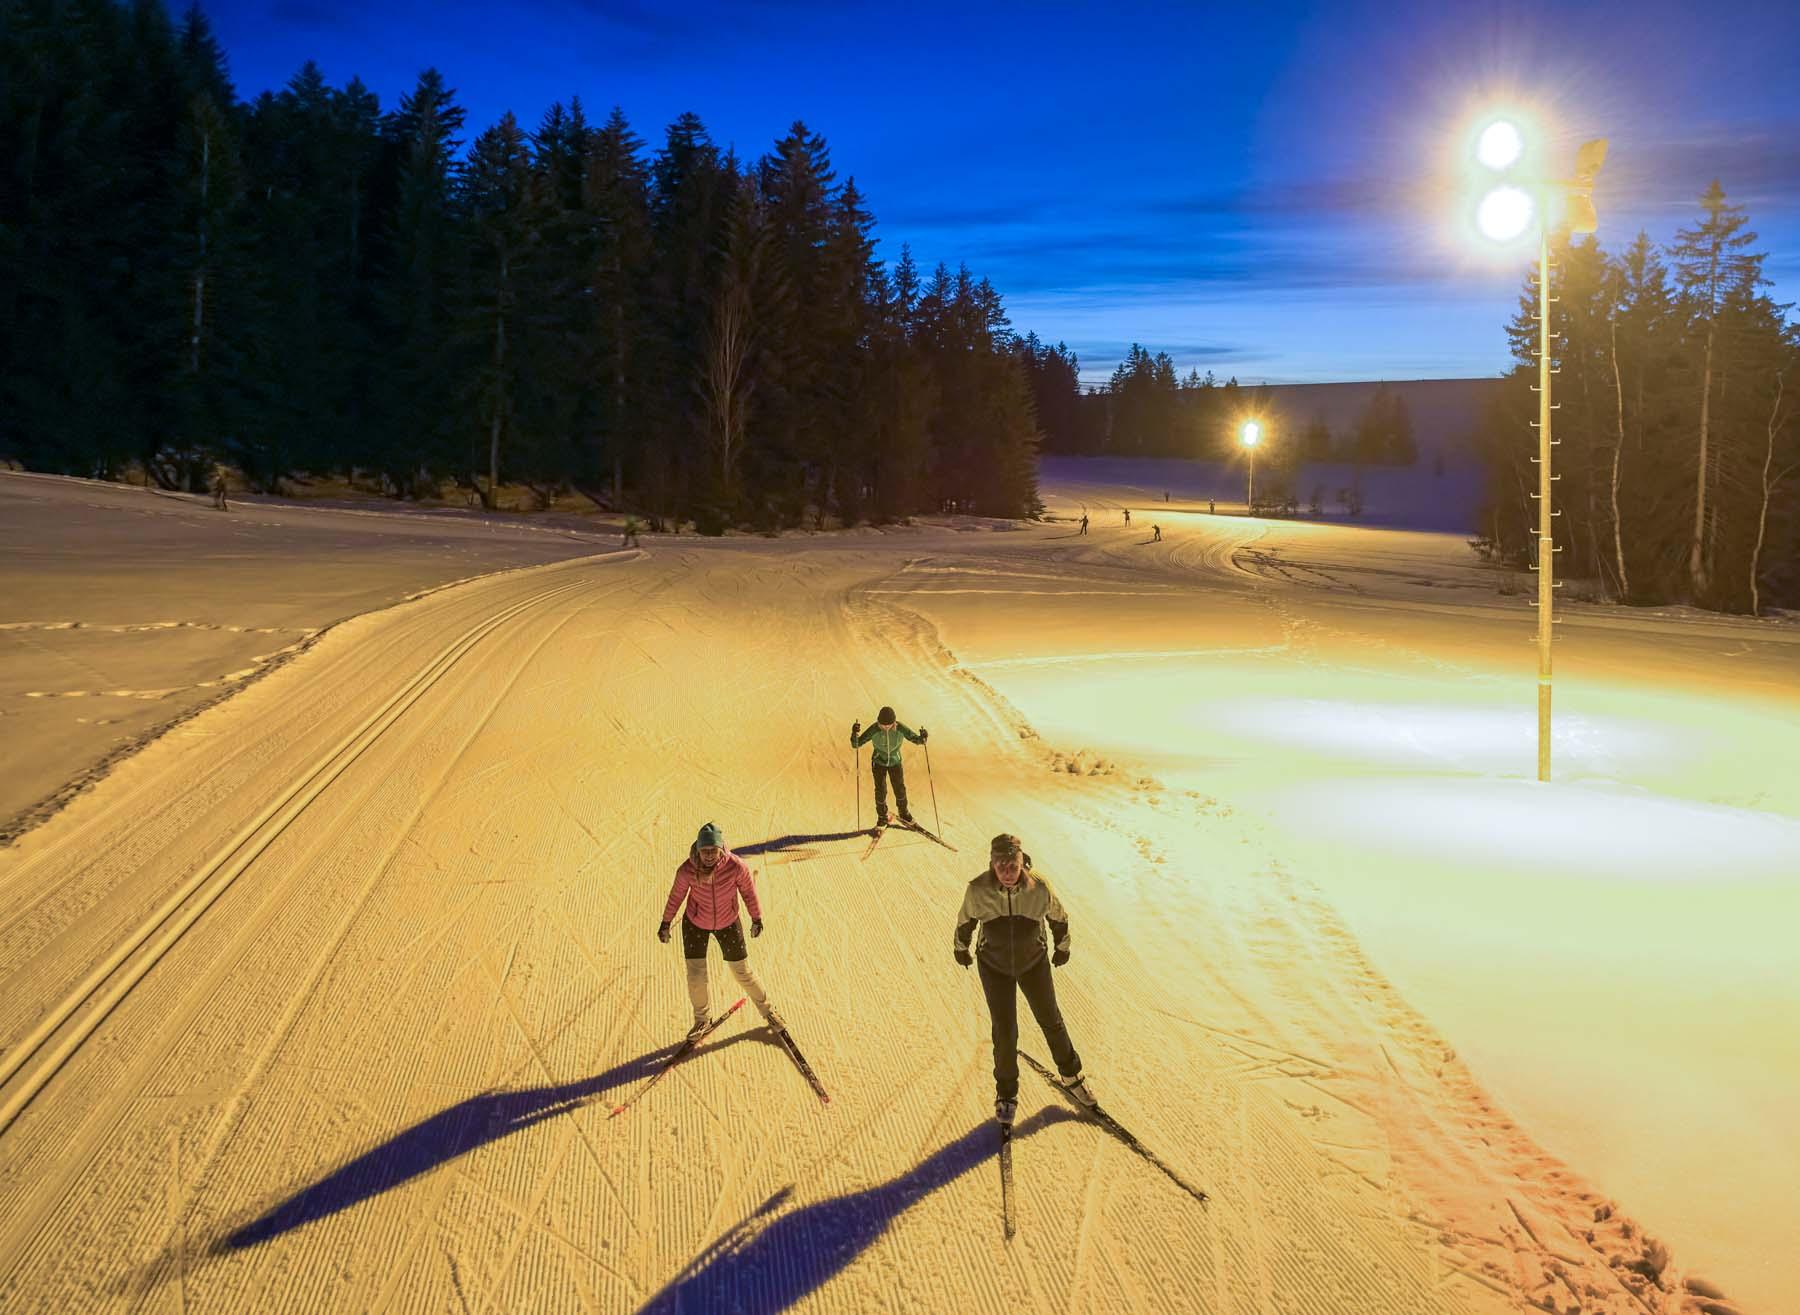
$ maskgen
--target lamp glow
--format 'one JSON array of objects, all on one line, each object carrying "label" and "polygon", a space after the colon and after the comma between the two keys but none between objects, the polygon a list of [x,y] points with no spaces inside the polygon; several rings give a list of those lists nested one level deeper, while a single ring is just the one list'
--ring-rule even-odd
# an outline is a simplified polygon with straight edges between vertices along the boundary
[{"label": "lamp glow", "polygon": [[1241,443],[1247,447],[1255,447],[1260,439],[1260,424],[1255,421],[1246,421],[1241,428]]},{"label": "lamp glow", "polygon": [[1479,203],[1476,216],[1478,229],[1489,239],[1498,242],[1508,242],[1520,236],[1533,223],[1535,207],[1530,195],[1522,189],[1514,186],[1502,186],[1489,191]]},{"label": "lamp glow", "polygon": [[1503,170],[1511,167],[1523,154],[1523,140],[1519,130],[1512,122],[1500,120],[1486,126],[1478,138],[1476,150],[1478,160],[1486,167],[1496,170]]}]

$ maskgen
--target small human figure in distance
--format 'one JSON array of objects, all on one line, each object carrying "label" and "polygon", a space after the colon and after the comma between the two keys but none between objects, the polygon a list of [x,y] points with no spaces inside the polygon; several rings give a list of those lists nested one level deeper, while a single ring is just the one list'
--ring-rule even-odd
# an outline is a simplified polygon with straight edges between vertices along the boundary
[{"label": "small human figure in distance", "polygon": [[1088,534],[1089,518],[1085,511],[1079,522],[1079,534],[1084,535]]},{"label": "small human figure in distance", "polygon": [[898,721],[892,706],[883,706],[878,712],[875,724],[863,731],[859,720],[853,723],[850,743],[854,749],[866,742],[872,743],[871,767],[878,828],[889,824],[888,785],[892,784],[900,823],[905,826],[916,825],[909,809],[901,755],[903,741],[925,744],[929,733],[923,726],[916,732]]},{"label": "small human figure in distance", "polygon": [[628,515],[624,522],[622,534],[622,547],[639,547],[640,524],[634,515]]},{"label": "small human figure in distance", "polygon": [[227,499],[227,480],[225,466],[221,463],[216,463],[214,469],[210,490],[213,496],[215,509],[223,511],[228,510]]},{"label": "small human figure in distance", "polygon": [[1162,540],[1160,525],[1153,524],[1152,529],[1153,531],[1152,542],[1161,542]]},{"label": "small human figure in distance", "polygon": [[1211,515],[1216,513],[1216,501],[1213,499],[1208,499],[1208,514]]},{"label": "small human figure in distance", "polygon": [[739,909],[740,896],[751,917],[750,936],[761,936],[764,926],[752,873],[744,861],[724,847],[721,829],[710,821],[699,829],[686,860],[678,867],[657,933],[659,941],[669,943],[674,916],[686,904],[681,927],[687,984],[694,1017],[689,1037],[704,1031],[710,1022],[707,958],[709,939],[716,937],[729,970],[770,1027],[780,1032],[785,1026],[748,961],[748,955]]},{"label": "small human figure in distance", "polygon": [[[1045,880],[1032,872],[1032,862],[1017,836],[1004,833],[991,839],[989,866],[966,886],[953,937],[954,962],[965,968],[976,962],[990,1015],[996,1087],[995,1114],[999,1123],[1010,1125],[1015,1117],[1019,1075],[1017,997],[1023,992],[1049,1048],[1062,1085],[1077,1101],[1089,1107],[1097,1103],[1084,1078],[1082,1065],[1056,1001],[1052,968],[1068,964],[1071,948],[1068,914]],[[1055,948],[1045,942],[1045,925]]]},{"label": "small human figure in distance", "polygon": [[1129,527],[1131,523],[1131,512],[1129,508],[1123,509],[1123,522],[1126,527]]}]

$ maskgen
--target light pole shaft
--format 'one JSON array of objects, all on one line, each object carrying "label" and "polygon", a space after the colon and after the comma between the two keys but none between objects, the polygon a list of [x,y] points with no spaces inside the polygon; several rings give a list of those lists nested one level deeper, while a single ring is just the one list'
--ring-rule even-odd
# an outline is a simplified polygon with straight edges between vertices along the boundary
[{"label": "light pole shaft", "polygon": [[1547,782],[1551,779],[1551,724],[1553,591],[1552,482],[1551,463],[1552,439],[1549,234],[1547,226],[1540,222],[1539,288],[1540,350],[1539,496],[1538,593],[1538,781]]},{"label": "light pole shaft", "polygon": [[1249,452],[1246,506],[1246,515],[1252,514],[1253,503],[1255,446],[1250,446]]}]

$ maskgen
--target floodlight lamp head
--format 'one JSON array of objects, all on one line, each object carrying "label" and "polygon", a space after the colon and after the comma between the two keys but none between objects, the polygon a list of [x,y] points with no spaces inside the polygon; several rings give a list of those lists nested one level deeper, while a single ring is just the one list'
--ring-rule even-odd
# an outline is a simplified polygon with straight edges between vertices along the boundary
[{"label": "floodlight lamp head", "polygon": [[1481,200],[1477,208],[1476,219],[1478,230],[1491,241],[1506,243],[1520,237],[1532,224],[1536,217],[1536,207],[1530,194],[1518,186],[1504,185],[1491,189]]},{"label": "floodlight lamp head", "polygon": [[1481,164],[1490,170],[1505,171],[1518,163],[1524,152],[1524,140],[1517,125],[1506,119],[1498,119],[1484,127],[1478,137],[1476,147],[1476,157]]},{"label": "floodlight lamp head", "polygon": [[1240,439],[1243,445],[1248,448],[1254,448],[1259,443],[1261,435],[1261,424],[1255,420],[1248,420],[1243,423],[1240,430]]}]

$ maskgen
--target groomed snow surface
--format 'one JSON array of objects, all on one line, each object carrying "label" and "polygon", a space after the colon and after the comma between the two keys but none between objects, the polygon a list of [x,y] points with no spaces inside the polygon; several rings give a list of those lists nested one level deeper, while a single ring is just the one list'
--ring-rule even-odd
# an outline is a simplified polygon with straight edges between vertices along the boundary
[{"label": "groomed snow surface", "polygon": [[[1556,782],[1536,783],[1533,613],[1457,536],[1206,514],[1215,471],[1173,463],[1046,462],[1043,525],[949,518],[907,527],[771,539],[615,538],[467,519],[234,504],[0,474],[0,811],[48,816],[0,854],[0,1310],[633,1311],[1781,1312],[1796,1305],[1800,975],[1792,947],[1800,842],[1800,626],[1571,606],[1558,630]],[[1015,1142],[1018,1236],[1002,1239],[986,1015],[977,981],[948,952],[961,891],[999,829],[1018,833],[1071,912],[1075,957],[1056,977],[1060,1003],[1102,1103],[1212,1201],[1203,1208],[1025,1070]],[[748,1005],[623,1116],[607,1118],[667,1057],[690,1020],[678,947],[654,936],[673,870],[706,820],[756,869],[768,927],[750,956],[833,1099],[823,1106]],[[865,859],[871,802],[845,734],[884,702],[932,737],[906,753],[913,811],[962,851],[893,829]],[[91,724],[124,690],[146,710],[130,732]],[[715,1005],[738,994],[715,953]]]}]

